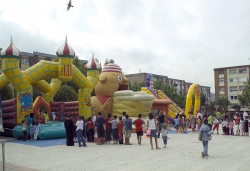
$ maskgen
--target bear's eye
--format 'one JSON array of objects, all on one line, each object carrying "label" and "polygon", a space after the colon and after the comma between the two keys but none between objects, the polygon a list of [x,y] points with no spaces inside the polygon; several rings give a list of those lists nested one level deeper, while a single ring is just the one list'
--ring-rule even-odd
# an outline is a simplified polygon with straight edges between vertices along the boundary
[{"label": "bear's eye", "polygon": [[120,76],[118,76],[118,80],[121,81],[122,81],[122,77]]}]

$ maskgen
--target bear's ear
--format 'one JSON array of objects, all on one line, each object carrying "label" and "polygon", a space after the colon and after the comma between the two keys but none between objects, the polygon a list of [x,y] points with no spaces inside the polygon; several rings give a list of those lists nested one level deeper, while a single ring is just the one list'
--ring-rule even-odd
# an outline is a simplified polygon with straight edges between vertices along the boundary
[{"label": "bear's ear", "polygon": [[103,76],[99,76],[99,81],[104,82],[105,82],[106,78],[104,74]]}]

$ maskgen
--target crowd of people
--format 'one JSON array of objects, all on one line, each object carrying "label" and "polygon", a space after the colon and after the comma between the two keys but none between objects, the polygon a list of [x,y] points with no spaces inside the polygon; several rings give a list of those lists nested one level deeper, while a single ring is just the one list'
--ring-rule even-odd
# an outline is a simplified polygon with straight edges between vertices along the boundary
[{"label": "crowd of people", "polygon": [[219,134],[220,124],[222,125],[222,129],[223,135],[248,136],[249,134],[249,117],[247,112],[241,113],[236,111],[234,115],[232,115],[228,112],[226,112],[222,111],[222,113],[218,111],[214,114],[214,113],[209,114],[205,114],[205,111],[201,111],[197,110],[196,113],[196,118],[193,113],[194,112],[189,111],[189,116],[190,117],[186,118],[185,114],[181,114],[177,113],[175,118],[173,122],[174,127],[177,131],[186,132],[188,128],[191,128],[191,133],[193,133],[197,131],[199,133],[201,127],[203,122],[207,119],[208,121],[208,125],[213,134],[215,130],[217,134]]},{"label": "crowd of people", "polygon": [[169,124],[168,120],[164,111],[160,111],[159,114],[155,115],[153,113],[149,113],[148,118],[146,122],[142,119],[142,115],[138,113],[138,118],[133,121],[125,112],[122,113],[122,117],[117,118],[117,115],[113,115],[113,117],[111,113],[108,113],[107,118],[103,118],[102,114],[100,111],[96,117],[94,112],[86,121],[83,116],[76,117],[72,119],[69,115],[64,123],[64,125],[66,130],[67,146],[73,146],[76,141],[79,147],[84,146],[86,147],[86,141],[90,142],[94,142],[98,145],[100,145],[113,142],[114,145],[119,144],[132,145],[130,142],[131,133],[133,124],[135,127],[135,131],[137,135],[137,139],[138,145],[141,145],[143,133],[144,131],[143,126],[146,125],[146,133],[149,137],[151,146],[151,149],[153,149],[153,137],[155,140],[155,148],[159,149],[157,137],[159,139],[162,132],[163,145],[164,144],[163,148],[166,148],[167,141],[168,137],[167,136]]}]

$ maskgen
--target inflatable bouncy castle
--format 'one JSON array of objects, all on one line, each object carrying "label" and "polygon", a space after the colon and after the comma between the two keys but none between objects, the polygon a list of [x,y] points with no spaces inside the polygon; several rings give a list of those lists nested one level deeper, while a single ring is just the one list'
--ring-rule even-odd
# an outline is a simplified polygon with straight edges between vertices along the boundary
[{"label": "inflatable bouncy castle", "polygon": [[[3,102],[3,126],[6,128],[13,129],[13,135],[17,135],[14,130],[21,132],[20,123],[24,120],[33,112],[35,120],[45,123],[48,119],[51,112],[50,103],[53,109],[53,99],[58,90],[63,82],[73,81],[79,88],[78,97],[77,115],[88,117],[91,116],[91,110],[90,101],[91,93],[98,81],[99,75],[100,65],[97,60],[92,57],[86,65],[87,73],[87,77],[85,77],[77,67],[73,65],[73,59],[75,56],[75,52],[69,45],[66,36],[65,42],[57,51],[58,62],[54,62],[42,60],[36,64],[24,71],[21,71],[20,67],[20,59],[22,58],[22,54],[13,43],[12,38],[9,45],[1,50],[2,68],[2,73],[0,76],[0,89],[9,84],[12,85],[17,93],[17,97],[15,99]],[[33,103],[33,86],[34,86],[43,93],[43,96],[37,98]],[[45,110],[48,115],[41,114],[39,111],[42,107],[44,112]],[[52,78],[50,83],[45,81],[46,78]]]}]

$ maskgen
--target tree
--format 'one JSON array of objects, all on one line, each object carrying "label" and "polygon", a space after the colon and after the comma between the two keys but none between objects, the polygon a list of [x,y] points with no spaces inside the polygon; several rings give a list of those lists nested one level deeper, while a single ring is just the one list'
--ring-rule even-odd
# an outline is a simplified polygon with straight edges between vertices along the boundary
[{"label": "tree", "polygon": [[212,110],[214,110],[216,103],[215,101],[210,101],[210,104],[207,106]]},{"label": "tree", "polygon": [[158,80],[157,80],[153,83],[154,89],[158,89],[161,90],[162,89],[162,85],[160,81]]},{"label": "tree", "polygon": [[56,94],[54,98],[54,101],[57,102],[64,101],[62,102],[76,101],[78,100],[78,96],[74,89],[72,87],[65,85],[63,86],[61,86],[61,87],[57,93]]},{"label": "tree", "polygon": [[216,102],[217,105],[219,105],[226,111],[229,105],[230,105],[230,101],[226,98],[223,96],[219,98]]},{"label": "tree", "polygon": [[240,102],[241,106],[247,106],[245,107],[250,108],[250,80],[248,80],[246,84],[246,86],[243,91],[241,96],[240,94],[238,97],[238,101]]},{"label": "tree", "polygon": [[240,105],[236,104],[235,104],[231,107],[236,111],[240,111],[241,107]]},{"label": "tree", "polygon": [[12,91],[14,91],[12,87],[9,85],[6,86],[0,90],[0,94],[1,98],[2,101],[7,100],[13,99],[14,97],[14,92]]},{"label": "tree", "polygon": [[201,106],[206,106],[206,96],[201,90],[200,98]]},{"label": "tree", "polygon": [[186,98],[186,94],[187,96],[186,92],[182,91],[177,91],[179,90],[174,87],[175,86],[170,85],[166,85],[162,87],[163,92],[172,100],[182,108],[185,108]]},{"label": "tree", "polygon": [[104,63],[104,67],[105,66],[110,63],[114,63],[116,62],[112,59],[109,60],[107,57]]}]

